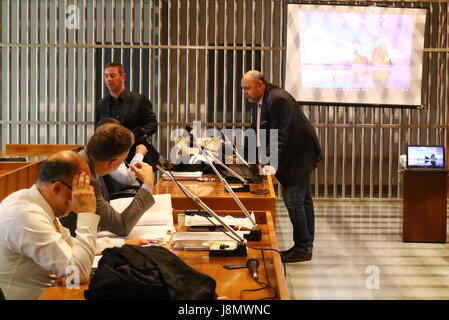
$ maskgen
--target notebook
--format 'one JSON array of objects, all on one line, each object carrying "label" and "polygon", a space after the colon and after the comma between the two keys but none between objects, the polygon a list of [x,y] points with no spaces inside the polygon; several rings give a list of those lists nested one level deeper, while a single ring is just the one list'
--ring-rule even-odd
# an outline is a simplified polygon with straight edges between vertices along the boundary
[{"label": "notebook", "polygon": [[434,145],[408,145],[407,148],[407,164],[406,168],[412,170],[418,170],[422,169],[429,170],[445,170],[445,150],[444,146]]}]

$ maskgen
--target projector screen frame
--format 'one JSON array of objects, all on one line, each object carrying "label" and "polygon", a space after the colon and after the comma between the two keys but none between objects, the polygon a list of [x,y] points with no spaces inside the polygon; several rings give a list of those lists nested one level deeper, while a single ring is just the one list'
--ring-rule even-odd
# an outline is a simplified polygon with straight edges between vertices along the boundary
[{"label": "projector screen frame", "polygon": [[[301,105],[314,106],[326,106],[372,108],[389,108],[408,109],[425,110],[427,107],[424,102],[426,84],[428,84],[429,78],[428,74],[429,68],[428,62],[425,56],[429,53],[424,49],[429,46],[430,18],[429,6],[425,5],[422,7],[414,7],[412,2],[404,2],[401,7],[394,7],[388,4],[374,4],[369,2],[347,3],[342,3],[338,2],[332,3],[319,1],[312,3],[305,1],[289,1],[286,3],[285,20],[288,21],[288,5],[295,5],[325,6],[348,7],[361,7],[370,8],[368,7],[383,8],[410,9],[424,9],[426,12],[423,40],[423,45],[421,79],[421,104],[401,104],[367,103],[347,102],[325,101],[317,101],[297,100],[297,103]],[[283,57],[282,83],[284,89],[287,75],[287,43],[288,23],[286,23],[283,31],[283,35],[285,46]]]}]

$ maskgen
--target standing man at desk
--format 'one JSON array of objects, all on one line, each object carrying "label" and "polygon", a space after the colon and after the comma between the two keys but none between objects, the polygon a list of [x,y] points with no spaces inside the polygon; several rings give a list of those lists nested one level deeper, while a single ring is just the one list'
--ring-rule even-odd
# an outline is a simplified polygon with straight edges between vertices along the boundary
[{"label": "standing man at desk", "polygon": [[[17,191],[11,194],[0,203],[0,286],[7,299],[37,299],[46,288],[51,285],[56,277],[67,276],[68,270],[78,270],[80,283],[88,280],[94,256],[106,247],[125,245],[124,240],[103,238],[97,240],[97,228],[100,218],[95,212],[95,194],[90,182],[89,169],[86,163],[75,151],[61,151],[49,158],[43,165],[40,171],[38,181],[30,188]],[[68,230],[60,225],[59,219],[70,211],[75,212],[78,217],[78,222],[76,230],[76,237],[72,238]],[[145,244],[142,239],[131,239],[126,242],[132,244]]]},{"label": "standing man at desk", "polygon": [[[95,113],[95,121],[96,125],[102,119],[111,117],[119,120],[121,124],[133,132],[137,129],[148,137],[154,134],[157,129],[157,123],[156,116],[153,111],[151,102],[148,98],[141,94],[129,91],[125,87],[125,83],[126,75],[122,64],[112,62],[105,66],[104,75],[105,83],[109,91],[108,95],[97,102]],[[134,154],[135,145],[130,153],[130,160]]]},{"label": "standing man at desk", "polygon": [[267,139],[263,142],[269,144],[269,130],[277,129],[278,135],[278,169],[266,164],[262,169],[262,174],[275,174],[282,187],[282,194],[293,228],[293,234],[294,246],[288,250],[282,252],[284,262],[297,262],[311,260],[314,240],[314,210],[309,180],[311,172],[315,169],[322,158],[322,154],[315,131],[295,100],[288,92],[272,84],[268,83],[259,71],[251,70],[244,75],[241,81],[241,85],[245,98],[250,102],[254,103],[252,110],[252,124],[256,132],[257,147],[261,147],[260,136],[260,129],[267,129]]},{"label": "standing man at desk", "polygon": [[[89,140],[84,150],[80,151],[80,156],[85,160],[89,167],[92,174],[91,182],[94,188],[96,199],[96,212],[101,218],[99,225],[100,230],[106,230],[120,236],[127,236],[145,212],[153,205],[155,201],[151,193],[154,185],[154,176],[151,165],[141,162],[131,164],[130,168],[133,170],[137,177],[143,184],[136,194],[130,205],[121,213],[116,211],[110,204],[110,195],[103,181],[102,177],[116,170],[126,158],[130,149],[134,142],[134,138],[131,132],[127,128],[117,124],[107,123],[97,128],[93,135]],[[60,221],[73,232],[77,216],[71,215]]]}]

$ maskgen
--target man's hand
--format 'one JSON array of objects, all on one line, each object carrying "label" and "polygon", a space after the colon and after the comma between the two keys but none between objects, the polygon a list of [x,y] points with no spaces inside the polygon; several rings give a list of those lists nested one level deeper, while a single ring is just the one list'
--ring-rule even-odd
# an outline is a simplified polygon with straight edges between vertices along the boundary
[{"label": "man's hand", "polygon": [[276,171],[277,170],[273,167],[268,165],[266,165],[262,167],[261,171],[261,175],[275,175]]},{"label": "man's hand", "polygon": [[148,245],[149,243],[150,242],[145,239],[139,238],[134,238],[130,239],[126,239],[125,241],[125,244],[132,245]]},{"label": "man's hand", "polygon": [[132,164],[131,164],[130,168],[136,174],[137,178],[145,184],[152,188],[153,188],[154,184],[154,175],[152,167],[146,163],[142,162],[137,162]]},{"label": "man's hand", "polygon": [[146,147],[142,144],[140,144],[136,146],[136,151],[134,152],[142,154],[144,157],[148,152],[148,151]]},{"label": "man's hand", "polygon": [[94,190],[90,183],[90,179],[89,175],[82,171],[81,174],[76,174],[73,179],[72,185],[72,189],[71,210],[76,213],[85,212],[95,213],[96,209],[96,200]]}]

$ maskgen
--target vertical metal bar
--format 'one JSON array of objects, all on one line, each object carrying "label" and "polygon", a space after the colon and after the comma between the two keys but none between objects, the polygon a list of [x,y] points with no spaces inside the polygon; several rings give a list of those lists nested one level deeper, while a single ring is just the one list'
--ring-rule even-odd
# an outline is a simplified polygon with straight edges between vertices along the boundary
[{"label": "vertical metal bar", "polygon": [[[383,163],[384,159],[383,144],[384,138],[383,140],[384,128],[383,130],[382,126],[384,123],[383,115],[384,113],[383,109],[379,109],[380,116],[380,120],[381,128],[379,128],[379,169],[378,178],[379,176],[378,183],[378,189],[379,187],[378,194],[378,198],[382,198],[383,192]],[[391,154],[389,154],[388,157],[391,157]]]},{"label": "vertical metal bar", "polygon": [[[169,150],[169,146],[168,141],[170,137],[169,134],[173,128],[170,124],[171,120],[171,91],[172,93],[171,86],[171,56],[172,50],[167,50],[167,71],[168,69],[167,76],[167,104],[166,108],[167,116],[167,121],[169,125],[167,127],[167,150]],[[173,6],[171,0],[168,3],[167,15],[167,19],[168,41],[167,40],[168,45],[172,45],[171,29],[172,13]],[[159,116],[161,116],[161,110],[159,110]],[[158,108],[161,109],[162,105]]]},{"label": "vertical metal bar", "polygon": [[[95,121],[94,111],[96,106],[95,95],[95,89],[98,84],[103,84],[103,72],[100,73],[101,75],[99,79],[96,79],[95,70],[98,66],[96,66],[95,61],[95,49],[92,48],[87,50],[87,61],[86,65],[88,72],[86,80],[91,85],[86,85],[87,89],[86,92],[86,117],[87,121]],[[88,1],[87,18],[87,43],[92,44],[96,43],[95,39],[98,37],[96,37],[95,8],[95,1]],[[86,126],[86,140],[92,135],[94,126]],[[89,118],[87,110],[91,110]]]},{"label": "vertical metal bar", "polygon": [[[247,15],[247,11],[246,0],[243,0],[243,11],[242,9],[243,14],[242,21],[243,19],[242,27],[243,25],[242,32],[242,43],[245,48],[247,45]],[[244,96],[242,93],[241,97],[242,113],[242,121],[243,123],[248,121],[246,118],[247,113],[246,110],[246,105]],[[246,59],[247,61],[247,49],[243,49],[242,60],[242,75],[244,75],[247,70]]]},{"label": "vertical metal bar", "polygon": [[[236,92],[237,88],[237,50],[234,49],[232,52],[233,54],[233,75],[232,96],[232,122],[236,124],[236,120],[237,110],[236,108],[237,104],[237,96]],[[234,0],[233,4],[234,8],[233,13],[233,47],[237,46],[237,31],[238,33],[237,26],[237,5],[236,0]]]},{"label": "vertical metal bar", "polygon": [[[266,28],[265,23],[265,0],[259,3],[261,3],[261,17],[260,22],[261,20],[261,26],[257,30],[259,31],[260,39],[260,44],[261,46],[265,46],[265,32]],[[261,70],[262,74],[266,75],[265,68],[265,52],[263,49],[261,52]],[[270,76],[268,79],[270,79],[271,75]]]},{"label": "vertical metal bar", "polygon": [[[181,17],[180,8],[181,4],[182,3],[178,2],[177,7],[177,17],[176,22],[177,20],[177,35],[176,33],[177,39],[176,43],[179,47],[180,44],[181,26]],[[180,102],[181,89],[181,85],[177,86],[176,107],[176,121],[179,122],[180,120],[180,111],[181,107]],[[177,66],[176,79],[176,83],[181,84],[180,79],[181,69],[180,71],[181,64],[180,51],[178,48],[176,52],[177,54],[177,60],[176,58]]]},{"label": "vertical metal bar", "polygon": [[[229,91],[227,78],[228,72],[228,50],[224,50],[224,62],[223,60],[224,71],[222,76],[223,86],[223,96],[222,117],[221,122],[225,123],[226,122],[226,118],[228,106],[228,89]],[[227,7],[228,1],[224,1],[224,12],[223,17],[224,21],[223,26],[223,32],[224,46],[228,46],[228,5]]]},{"label": "vertical metal bar", "polygon": [[[29,119],[34,123],[30,125],[29,132],[30,137],[29,142],[34,144],[38,143],[39,138],[38,129],[38,124],[36,123],[38,119],[39,105],[39,77],[36,75],[39,75],[39,49],[36,47],[32,47],[30,50],[30,72],[32,76],[29,81],[30,89]],[[39,42],[39,33],[38,14],[39,4],[34,2],[30,2],[29,7],[30,15],[28,28],[27,30],[30,34],[30,43],[35,44]]]},{"label": "vertical metal bar", "polygon": [[[2,70],[1,78],[6,80],[1,81],[1,89],[2,105],[1,112],[3,121],[10,120],[10,106],[12,105],[11,96],[11,88],[12,74],[11,69],[12,63],[10,63],[10,54],[13,50],[13,48],[6,47],[2,47],[1,51],[2,55],[2,65],[1,72]],[[1,1],[1,8],[2,25],[1,32],[1,41],[4,43],[9,43],[10,39],[9,28],[3,27],[6,25],[10,25],[14,22],[10,22],[11,12],[10,1]],[[7,123],[1,123],[1,146],[3,151],[5,146],[11,140],[10,127]]]},{"label": "vertical metal bar", "polygon": [[[365,143],[365,128],[361,127],[361,153],[360,165],[361,163],[360,172],[360,197],[363,198],[364,196],[364,170],[365,170],[364,166],[365,162],[364,160],[365,154],[365,147],[364,149]],[[361,117],[361,123],[364,124],[365,122],[365,109],[367,108],[362,108],[360,109]]]},{"label": "vertical metal bar", "polygon": [[[66,121],[75,121],[76,105],[76,74],[75,70],[76,62],[76,48],[67,48],[67,62],[65,70],[67,79],[66,83],[67,87],[66,112]],[[69,123],[66,127],[67,136],[66,143],[74,144],[76,135],[75,126]],[[69,30],[64,24],[60,24],[60,28],[63,29],[66,35],[66,43],[70,45],[75,43],[74,30]],[[64,11],[64,19],[66,18],[65,13],[67,6],[69,5],[68,1],[63,9]]]},{"label": "vertical metal bar", "polygon": [[[347,128],[342,128],[342,154],[341,171],[341,175],[342,179],[341,180],[341,184],[342,188],[341,193],[342,198],[346,198],[346,155],[347,157],[346,150],[346,146]],[[346,124],[347,122],[347,116],[349,109],[344,109],[343,112],[343,123]]]},{"label": "vertical metal bar", "polygon": [[[388,143],[388,198],[392,198],[393,194],[392,185],[393,162],[394,152],[393,154],[393,149],[394,139],[393,141],[394,129],[390,127],[389,131],[390,131]],[[389,109],[390,116],[389,117],[390,120],[389,123],[392,124],[394,123],[394,114],[393,109]],[[399,159],[398,157],[398,161],[399,163]]]},{"label": "vertical metal bar", "polygon": [[[199,105],[199,82],[200,84],[199,77],[199,50],[195,48],[194,54],[195,52],[195,70],[194,85],[195,99],[194,104],[195,108],[194,113],[194,119],[196,120],[200,120],[200,113],[201,111]],[[195,35],[196,33],[195,43],[197,47],[199,46],[199,42],[200,22],[200,15],[199,17],[200,9],[198,0],[195,3],[196,12]]]},{"label": "vertical metal bar", "polygon": [[[369,197],[373,199],[373,195],[374,189],[373,191],[374,177],[374,144],[375,138],[374,140],[375,133],[374,128],[370,128],[370,158],[369,179]],[[374,123],[375,119],[374,114],[375,111],[374,108],[370,108],[371,119],[370,123]]]},{"label": "vertical metal bar", "polygon": [[[189,81],[185,81],[185,116],[186,122],[189,122],[190,116],[190,98]],[[188,48],[190,45],[190,1],[186,1],[186,42]],[[186,49],[185,51],[186,77],[185,79],[190,79],[190,71],[189,73],[190,65],[190,49]]]},{"label": "vertical metal bar", "polygon": [[[209,51],[211,50],[205,50],[205,70],[204,93],[204,103],[205,105],[203,111],[203,122],[206,123],[208,119],[209,101],[209,80],[210,82],[209,75],[210,66],[209,57]],[[204,45],[208,47],[210,43],[209,40],[209,7],[210,1],[206,1],[205,4],[205,41]]]},{"label": "vertical metal bar", "polygon": [[[352,123],[354,126],[352,129],[351,142],[351,197],[354,198],[356,197],[356,182],[357,184],[356,175],[356,127],[355,129],[356,119],[356,111],[354,107],[351,107],[352,113]],[[361,140],[359,144],[359,145],[363,146],[363,140]]]},{"label": "vertical metal bar", "polygon": [[[337,181],[338,173],[338,143],[337,145],[338,137],[338,131],[337,127],[334,127],[332,141],[333,139],[333,198],[337,197],[337,193],[338,179]],[[333,107],[333,123],[336,124],[338,123],[338,107],[334,106],[336,107]]]},{"label": "vertical metal bar", "polygon": [[324,125],[325,123],[324,132],[324,195],[323,195],[326,199],[328,196],[328,164],[329,160],[328,151],[329,151],[328,144],[328,132],[329,116],[329,109],[325,109],[325,114]]},{"label": "vertical metal bar", "polygon": [[256,53],[254,49],[255,45],[255,39],[256,19],[256,0],[252,0],[252,11],[251,30],[251,43],[252,51],[251,49],[252,55],[252,60],[251,69],[255,69],[255,55]]},{"label": "vertical metal bar", "polygon": [[[29,56],[29,47],[24,47],[19,50],[20,52],[20,62],[19,69],[20,71],[19,76],[20,76],[19,80],[20,84],[19,91],[19,96],[20,104],[18,118],[19,122],[20,134],[18,141],[23,144],[28,144],[29,142],[28,125],[26,124],[29,119],[29,85],[28,87],[29,79],[28,66]],[[23,19],[20,19],[21,23],[19,27],[20,29],[20,33],[19,42],[24,43],[29,43],[28,30],[28,3],[20,2],[20,14]]]},{"label": "vertical metal bar", "polygon": [[[213,121],[217,123],[218,96],[218,76],[219,72],[215,72],[214,83],[214,106]],[[214,39],[214,46],[218,46],[218,28],[219,24],[218,21],[219,17],[218,0],[215,0],[215,7],[214,5],[215,13],[215,18]],[[219,70],[218,65],[218,50],[214,48],[214,67],[216,71]]]},{"label": "vertical metal bar", "polygon": [[[48,61],[49,49],[46,47],[39,50],[39,79],[38,81],[39,85],[39,91],[38,95],[39,97],[37,109],[37,120],[40,122],[48,120],[49,101],[48,96],[49,81],[48,77],[49,67]],[[39,3],[38,19],[40,43],[48,44],[48,28],[49,24],[48,15],[48,4],[46,0]],[[38,136],[37,144],[48,144],[49,133],[48,130],[49,126],[45,124],[40,124],[37,132]]]}]

